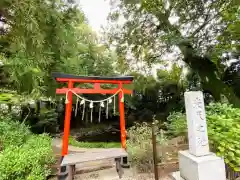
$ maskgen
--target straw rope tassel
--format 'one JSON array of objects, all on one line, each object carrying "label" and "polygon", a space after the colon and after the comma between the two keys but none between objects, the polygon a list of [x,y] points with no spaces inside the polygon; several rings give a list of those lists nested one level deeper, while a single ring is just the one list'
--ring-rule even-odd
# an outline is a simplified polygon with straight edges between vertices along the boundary
[{"label": "straw rope tassel", "polygon": [[90,116],[91,120],[90,118],[92,124],[93,118],[93,108],[91,108],[91,118]]},{"label": "straw rope tassel", "polygon": [[85,101],[83,105],[82,118],[82,122],[84,120],[85,110]]},{"label": "straw rope tassel", "polygon": [[101,120],[101,108],[104,107],[104,101],[102,101],[100,102],[99,113],[99,124]]},{"label": "straw rope tassel", "polygon": [[77,97],[77,100],[75,110],[75,118],[77,115],[78,107],[78,103],[79,99]]},{"label": "straw rope tassel", "polygon": [[98,121],[100,124],[101,120],[101,105],[100,103],[99,110],[99,116]]},{"label": "straw rope tassel", "polygon": [[91,101],[89,106],[91,110],[90,120],[92,124],[93,118],[93,102]]},{"label": "straw rope tassel", "polygon": [[114,111],[114,115],[116,115],[116,100],[115,102],[116,98],[115,97],[117,96],[114,96],[114,105],[113,109]]},{"label": "straw rope tassel", "polygon": [[68,104],[69,102],[68,97],[68,93],[69,91],[66,92],[65,104]]},{"label": "straw rope tassel", "polygon": [[109,102],[107,100],[106,111],[106,119],[108,119],[108,104]]},{"label": "straw rope tassel", "polygon": [[[85,112],[85,110],[86,102],[90,102],[91,114],[91,121],[92,123],[93,114],[92,116],[93,112],[93,103],[101,103],[100,105],[101,107],[100,106],[100,110],[101,108],[102,107],[104,107],[104,102],[107,101],[106,113],[106,117],[108,120],[108,112],[109,108],[108,107],[109,103],[113,102],[112,101],[112,98],[114,98],[114,115],[116,112],[116,104],[115,97],[118,93],[122,92],[123,93],[122,89],[119,89],[116,93],[109,97],[103,100],[97,101],[89,100],[79,95],[70,89],[66,92],[66,96],[65,103],[68,104],[69,102],[68,98],[68,94],[70,91],[80,99],[77,99],[77,101],[75,111],[75,116],[77,115],[78,100],[81,99],[80,105],[80,109],[81,109],[81,105],[83,105],[82,114],[82,121],[84,120]],[[124,97],[122,97],[121,100],[121,102],[124,102]],[[101,110],[100,113],[99,115],[101,116]],[[99,123],[100,121],[100,116],[99,118]],[[103,106],[102,106],[101,105],[103,102]]]},{"label": "straw rope tassel", "polygon": [[122,96],[121,101],[122,102],[124,102],[124,96]]}]

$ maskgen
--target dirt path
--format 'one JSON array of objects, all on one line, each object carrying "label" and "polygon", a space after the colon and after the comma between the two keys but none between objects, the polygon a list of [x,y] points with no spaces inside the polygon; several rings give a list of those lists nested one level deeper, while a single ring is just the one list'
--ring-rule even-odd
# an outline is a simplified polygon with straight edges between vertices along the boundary
[{"label": "dirt path", "polygon": [[[76,169],[77,173],[75,177],[75,180],[119,180],[118,174],[117,173],[115,169],[115,164],[114,160],[100,160],[102,161],[97,161],[85,163],[80,164],[76,166]],[[153,175],[154,174],[136,174],[134,170],[130,168],[131,169],[124,169],[124,174],[122,179],[120,180],[154,180]],[[84,152],[88,151],[93,152],[104,150],[105,149],[98,148],[90,149],[84,148],[80,148],[69,145],[69,153],[75,153]],[[52,143],[53,149],[55,153],[60,154],[61,150],[61,139],[53,139]],[[170,180],[170,178],[168,177],[163,177],[159,179],[162,180]],[[50,180],[55,180],[58,178],[54,178]],[[85,172],[88,171],[88,173]]]}]

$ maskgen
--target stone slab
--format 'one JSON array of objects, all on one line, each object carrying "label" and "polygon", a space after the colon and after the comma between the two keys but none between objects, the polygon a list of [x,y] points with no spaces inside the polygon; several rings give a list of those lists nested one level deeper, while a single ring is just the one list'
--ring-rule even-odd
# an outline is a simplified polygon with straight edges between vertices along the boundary
[{"label": "stone slab", "polygon": [[95,161],[107,159],[113,159],[117,158],[126,157],[129,155],[127,153],[124,149],[120,148],[110,148],[112,149],[107,149],[102,151],[94,152],[89,152],[79,153],[69,154],[65,156],[64,157],[62,161],[61,166],[72,165],[89,162],[91,161]]},{"label": "stone slab", "polygon": [[193,155],[187,151],[180,151],[179,154],[179,163],[180,175],[183,179],[188,180],[226,180],[226,176],[224,160],[221,158],[212,153],[209,155],[198,157],[197,157]]},{"label": "stone slab", "polygon": [[171,174],[171,179],[174,180],[184,180],[180,175],[180,171],[178,171]]},{"label": "stone slab", "polygon": [[185,98],[185,105],[187,121],[188,130],[189,150],[190,153],[196,156],[204,156],[209,154],[209,145],[208,140],[207,127],[205,109],[203,95],[204,94],[200,91],[191,91],[189,92],[185,92],[184,96]]}]

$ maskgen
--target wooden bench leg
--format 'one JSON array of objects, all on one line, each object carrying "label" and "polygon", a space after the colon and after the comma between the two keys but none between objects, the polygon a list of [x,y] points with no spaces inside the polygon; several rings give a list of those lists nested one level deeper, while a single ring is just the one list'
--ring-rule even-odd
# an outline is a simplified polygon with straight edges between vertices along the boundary
[{"label": "wooden bench leg", "polygon": [[68,175],[67,166],[61,166],[59,170],[58,179],[59,180],[67,180]]},{"label": "wooden bench leg", "polygon": [[75,165],[70,165],[68,166],[62,166],[60,169],[59,175],[58,176],[58,180],[74,180],[75,170]]},{"label": "wooden bench leg", "polygon": [[67,180],[74,180],[75,170],[75,165],[69,165],[68,168],[68,176]]},{"label": "wooden bench leg", "polygon": [[122,178],[123,174],[123,170],[121,164],[121,158],[117,158],[115,159],[116,165],[116,170],[118,174],[120,179]]},{"label": "wooden bench leg", "polygon": [[122,157],[121,160],[121,164],[122,168],[130,168],[130,163],[129,165],[128,157]]}]

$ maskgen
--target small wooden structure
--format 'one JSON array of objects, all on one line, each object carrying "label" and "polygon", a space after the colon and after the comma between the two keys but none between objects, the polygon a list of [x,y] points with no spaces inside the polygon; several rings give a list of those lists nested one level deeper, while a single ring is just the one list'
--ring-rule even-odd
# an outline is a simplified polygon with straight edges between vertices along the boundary
[{"label": "small wooden structure", "polygon": [[[131,84],[133,80],[133,76],[115,77],[110,77],[88,76],[79,76],[67,74],[59,73],[52,73],[52,74],[56,81],[62,83],[67,83],[69,87],[65,88],[56,89],[56,94],[66,94],[66,98],[67,103],[66,104],[64,126],[64,132],[62,148],[61,172],[69,168],[69,175],[68,179],[72,179],[71,175],[76,164],[81,163],[85,161],[92,161],[96,160],[114,158],[116,161],[117,169],[118,174],[121,179],[122,173],[120,164],[120,160],[125,157],[127,157],[126,148],[126,132],[125,128],[124,107],[124,94],[132,94],[132,90],[130,90],[123,88],[123,84]],[[73,92],[77,94],[112,94],[119,93],[119,106],[120,122],[121,144],[122,148],[117,149],[111,152],[107,151],[104,153],[87,154],[88,153],[74,154],[68,154],[68,144],[70,129],[70,124],[72,108],[72,98]],[[81,87],[75,88],[73,83],[92,83],[94,88],[93,89],[79,88]],[[102,89],[100,84],[117,84],[119,88],[111,89]]]},{"label": "small wooden structure", "polygon": [[119,178],[122,178],[123,172],[123,170],[121,164],[121,160],[122,158],[127,156],[127,152],[124,149],[120,148],[116,148],[109,150],[107,149],[103,151],[95,152],[89,152],[70,154],[66,155],[61,163],[61,167],[67,167],[68,169],[66,175],[67,173],[67,179],[72,180],[74,176],[75,170],[75,166],[78,164],[93,161],[95,161],[107,159],[115,159],[116,165],[116,170],[119,176]]}]

